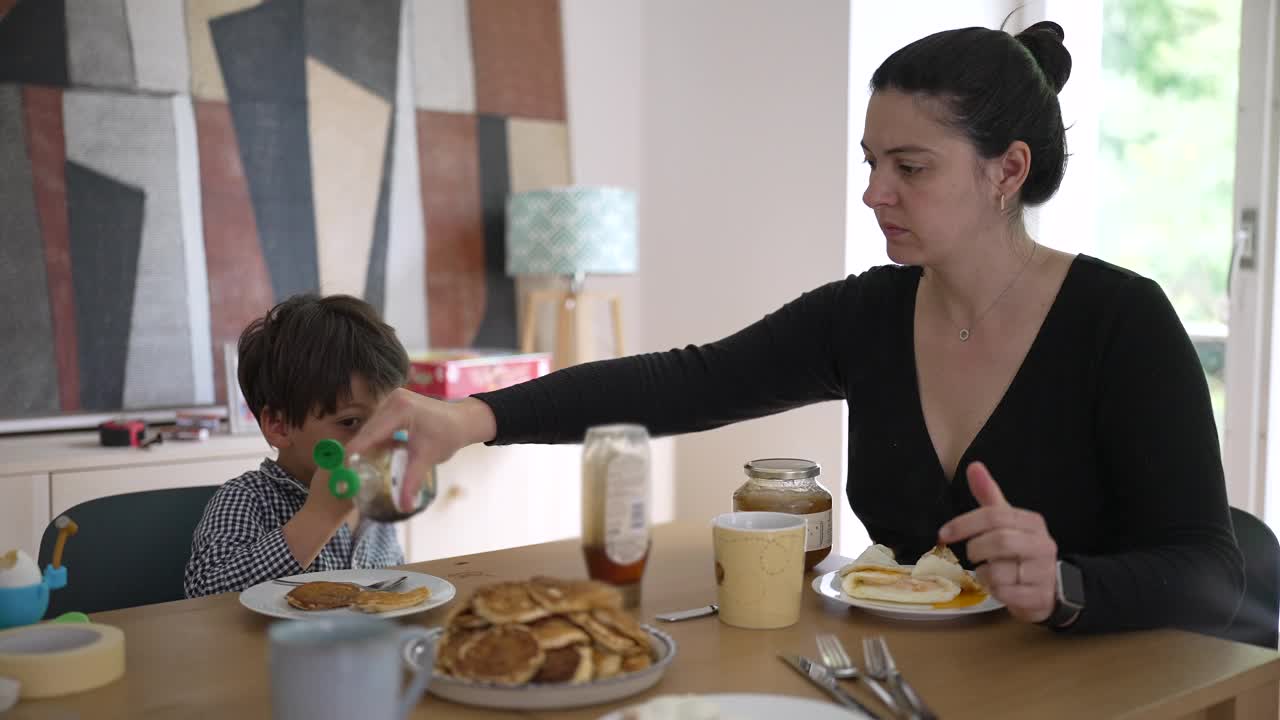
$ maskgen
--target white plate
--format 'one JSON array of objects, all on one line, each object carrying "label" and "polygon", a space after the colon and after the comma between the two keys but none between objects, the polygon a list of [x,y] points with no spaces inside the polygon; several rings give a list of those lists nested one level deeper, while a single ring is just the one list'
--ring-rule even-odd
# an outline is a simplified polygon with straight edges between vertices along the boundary
[{"label": "white plate", "polygon": [[[802,718],[806,720],[848,720],[852,718],[866,718],[870,720],[870,716],[843,708],[830,702],[821,702],[808,699],[780,695],[760,694],[710,694],[695,696],[700,699],[715,703],[723,717],[739,720],[775,720],[779,718]],[[598,720],[623,720],[622,711],[615,711]]]},{"label": "white plate", "polygon": [[349,582],[365,585],[406,575],[406,580],[393,590],[400,592],[426,586],[431,593],[423,604],[398,610],[374,614],[369,614],[346,608],[331,610],[305,611],[290,607],[285,597],[294,587],[267,581],[246,589],[239,595],[240,603],[246,608],[267,616],[289,619],[312,619],[345,615],[356,615],[389,618],[419,613],[447,603],[456,596],[456,588],[446,580],[430,575],[395,569],[359,569],[309,573],[287,577],[282,579],[306,582],[316,581]]},{"label": "white plate", "polygon": [[[964,608],[938,609],[928,605],[916,605],[866,600],[849,596],[843,592],[838,571],[834,571],[813,579],[812,587],[815,591],[824,596],[864,610],[872,614],[892,619],[922,621],[940,621],[987,613],[1004,608],[1003,603],[989,595],[980,603]],[[915,566],[902,566],[909,569]]]},{"label": "white plate", "polygon": [[[548,710],[574,708],[611,702],[645,691],[657,684],[676,655],[676,643],[668,634],[648,625],[641,625],[650,635],[657,658],[649,668],[611,678],[578,685],[556,684],[531,684],[515,686],[467,681],[441,675],[434,675],[428,687],[430,693],[442,699],[462,704],[501,709],[520,710]],[[415,669],[420,657],[409,648],[406,659]],[[442,630],[438,628],[432,636],[437,639]]]}]

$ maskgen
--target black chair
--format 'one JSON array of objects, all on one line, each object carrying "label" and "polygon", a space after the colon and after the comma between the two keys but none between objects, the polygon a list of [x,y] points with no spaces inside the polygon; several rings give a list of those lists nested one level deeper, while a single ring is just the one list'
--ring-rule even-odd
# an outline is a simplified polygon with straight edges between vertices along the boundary
[{"label": "black chair", "polygon": [[1232,507],[1230,511],[1236,537],[1245,561],[1245,594],[1237,614],[1222,636],[1231,640],[1274,649],[1278,648],[1278,626],[1280,622],[1280,543],[1269,527],[1258,518],[1245,511]]},{"label": "black chair", "polygon": [[[47,619],[72,610],[90,613],[183,599],[185,595],[183,584],[185,566],[190,556],[193,532],[217,486],[201,486],[138,492],[99,498],[82,503],[62,513],[78,524],[78,533],[67,540],[62,559],[68,573],[67,587],[51,592]],[[40,567],[50,563],[57,530],[52,523],[45,530],[39,550]]]}]

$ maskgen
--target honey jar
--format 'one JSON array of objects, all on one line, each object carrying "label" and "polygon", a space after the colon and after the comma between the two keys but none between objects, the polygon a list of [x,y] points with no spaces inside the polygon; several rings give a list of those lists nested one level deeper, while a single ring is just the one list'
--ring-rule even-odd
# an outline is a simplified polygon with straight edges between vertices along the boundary
[{"label": "honey jar", "polygon": [[748,480],[733,493],[733,511],[762,511],[786,513],[803,517],[806,521],[805,571],[810,570],[830,554],[833,534],[832,520],[833,496],[817,482],[821,471],[819,464],[810,460],[791,458],[768,458],[748,461],[743,467]]}]

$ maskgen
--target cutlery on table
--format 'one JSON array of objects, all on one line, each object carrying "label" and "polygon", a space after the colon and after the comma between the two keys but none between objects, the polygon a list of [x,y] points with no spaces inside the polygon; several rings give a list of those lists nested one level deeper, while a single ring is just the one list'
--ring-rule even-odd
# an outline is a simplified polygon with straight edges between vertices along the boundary
[{"label": "cutlery on table", "polygon": [[718,613],[718,605],[711,604],[687,610],[670,612],[656,615],[656,619],[665,622],[677,622],[685,620],[708,616]]},{"label": "cutlery on table", "polygon": [[867,667],[867,674],[878,680],[888,683],[900,707],[908,711],[911,717],[921,720],[936,720],[936,716],[927,706],[898,670],[883,635],[863,639],[864,656]]},{"label": "cutlery on table", "polygon": [[803,656],[795,655],[779,655],[778,657],[789,665],[798,673],[829,695],[839,704],[851,710],[862,713],[868,718],[875,720],[880,717],[842,688],[838,683],[836,679],[826,667]]},{"label": "cutlery on table", "polygon": [[[359,587],[364,590],[374,591],[377,590],[390,590],[398,586],[408,579],[406,575],[401,577],[384,580],[367,585],[356,583],[349,583]],[[305,581],[295,581],[280,579],[275,579],[273,583],[290,586],[301,586],[308,583]]]},{"label": "cutlery on table", "polygon": [[899,708],[893,697],[885,687],[866,674],[860,672],[846,651],[838,637],[831,634],[822,634],[817,636],[816,641],[823,664],[827,667],[836,678],[858,681],[866,685],[887,708],[896,715],[903,712],[906,708]]}]

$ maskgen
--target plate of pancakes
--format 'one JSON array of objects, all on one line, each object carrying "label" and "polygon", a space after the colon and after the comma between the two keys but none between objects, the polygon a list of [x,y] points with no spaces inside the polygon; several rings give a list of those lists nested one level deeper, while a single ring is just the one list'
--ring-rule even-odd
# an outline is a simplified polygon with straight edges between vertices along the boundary
[{"label": "plate of pancakes", "polygon": [[1002,609],[1004,605],[988,593],[972,571],[963,569],[954,553],[945,546],[939,545],[923,555],[914,565],[898,565],[891,548],[877,544],[868,548],[852,563],[842,569],[816,577],[811,586],[819,594],[885,618],[919,621],[938,621],[983,614]]},{"label": "plate of pancakes", "polygon": [[[645,691],[657,684],[676,655],[676,642],[664,632],[640,623],[622,607],[622,597],[615,588],[601,583],[538,576],[527,581],[495,583],[478,588],[470,598],[454,607],[444,627],[435,630],[434,676],[428,691],[440,698],[457,703],[501,709],[534,710],[564,709],[610,702]],[[421,644],[406,649],[407,660],[416,667],[424,661]]]},{"label": "plate of pancakes", "polygon": [[[370,615],[387,618],[415,614],[446,604],[456,596],[456,588],[444,579],[426,574],[394,569],[352,569],[301,574],[280,579],[304,583],[295,587],[267,580],[240,593],[240,603],[250,610],[268,616],[289,619],[310,619],[346,614]],[[388,590],[368,591],[359,586],[405,577],[404,581]]]}]

